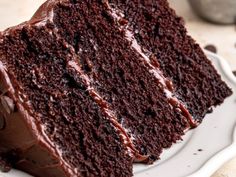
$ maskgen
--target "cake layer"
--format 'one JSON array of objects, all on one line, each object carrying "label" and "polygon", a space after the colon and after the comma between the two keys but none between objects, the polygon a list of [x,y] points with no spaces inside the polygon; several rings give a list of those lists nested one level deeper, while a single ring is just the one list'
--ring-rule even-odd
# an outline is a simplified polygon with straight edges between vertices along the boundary
[{"label": "cake layer", "polygon": [[[6,124],[0,132],[0,143],[1,151],[7,153],[12,160],[14,166],[31,174],[39,177],[44,176],[57,177],[68,176],[99,176],[103,177],[112,176],[132,176],[132,165],[133,157],[123,138],[122,128],[119,124],[115,124],[97,102],[91,93],[84,76],[78,70],[73,54],[63,40],[57,37],[50,28],[49,24],[45,26],[36,26],[26,23],[18,27],[6,31],[1,39],[0,55],[1,57],[1,78],[5,81],[6,85],[1,85],[1,96],[4,120]],[[7,110],[11,108],[12,113]]]},{"label": "cake layer", "polygon": [[189,128],[188,121],[184,114],[182,113],[176,103],[172,104],[166,96],[165,90],[169,90],[172,88],[165,88],[167,84],[162,82],[166,78],[157,78],[153,72],[157,72],[158,68],[149,66],[148,63],[140,53],[132,47],[132,43],[126,39],[124,31],[120,28],[121,24],[117,23],[105,2],[95,1],[90,2],[86,1],[80,2],[81,1],[66,2],[59,4],[52,10],[54,15],[52,20],[54,27],[59,35],[67,40],[68,44],[72,46],[84,71],[93,82],[91,84],[97,91],[107,102],[111,108],[115,112],[120,124],[126,129],[136,148],[141,154],[151,156],[146,162],[150,163],[154,160],[158,158],[163,148],[168,148],[175,142],[180,139],[186,129]]},{"label": "cake layer", "polygon": [[168,2],[165,0],[157,0],[159,1],[147,0],[144,1],[138,0],[129,1],[125,0],[108,0],[110,5],[113,6],[115,11],[121,14],[128,24],[129,28],[132,32],[139,45],[141,45],[146,52],[153,54],[158,62],[165,77],[169,78],[173,82],[174,92],[175,96],[181,100],[186,106],[191,114],[197,121],[201,121],[212,106],[216,106],[222,103],[226,97],[233,93],[221,79],[209,60],[208,60],[199,46],[189,35],[188,37],[182,18],[177,17],[174,11],[169,6]]}]

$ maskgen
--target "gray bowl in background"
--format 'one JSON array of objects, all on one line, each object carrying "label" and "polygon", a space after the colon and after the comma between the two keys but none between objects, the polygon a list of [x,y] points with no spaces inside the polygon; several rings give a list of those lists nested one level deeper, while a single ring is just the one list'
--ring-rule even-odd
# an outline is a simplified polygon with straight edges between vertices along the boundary
[{"label": "gray bowl in background", "polygon": [[221,24],[231,24],[236,23],[236,0],[189,0],[190,4],[193,9],[198,15],[206,20],[216,23]]}]

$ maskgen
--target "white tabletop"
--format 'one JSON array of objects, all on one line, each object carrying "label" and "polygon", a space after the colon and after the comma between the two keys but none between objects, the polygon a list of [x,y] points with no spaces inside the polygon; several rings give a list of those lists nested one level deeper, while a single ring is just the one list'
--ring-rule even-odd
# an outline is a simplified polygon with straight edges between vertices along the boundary
[{"label": "white tabletop", "polygon": [[[232,25],[230,26],[223,26],[211,24],[204,21],[197,17],[191,10],[186,0],[170,0],[172,8],[175,8],[178,14],[184,17],[189,34],[203,47],[208,44],[212,44],[216,46],[218,51],[218,54],[225,58],[230,64],[232,70],[236,70],[236,27]],[[4,30],[8,27],[18,24],[29,19],[33,14],[36,10],[45,0],[0,0],[0,30]],[[236,159],[234,159],[223,167],[211,177],[236,177]]]}]

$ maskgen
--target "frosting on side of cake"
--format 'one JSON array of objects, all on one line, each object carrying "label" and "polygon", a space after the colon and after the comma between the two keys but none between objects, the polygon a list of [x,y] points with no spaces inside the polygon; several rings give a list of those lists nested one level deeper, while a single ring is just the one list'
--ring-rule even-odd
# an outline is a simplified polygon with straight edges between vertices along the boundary
[{"label": "frosting on side of cake", "polygon": [[[53,22],[54,15],[53,8],[54,3],[57,3],[53,0],[54,1],[50,0],[52,1],[46,1],[37,11],[33,16],[31,20],[30,19],[30,24],[40,27],[40,26],[44,26],[45,25],[49,22]],[[47,9],[46,11],[44,10]]]},{"label": "frosting on side of cake", "polygon": [[[53,145],[46,134],[45,134],[43,126],[37,122],[37,119],[32,118],[32,113],[30,107],[30,103],[25,96],[22,100],[22,95],[20,90],[15,90],[12,85],[18,83],[12,78],[10,79],[4,64],[0,61],[0,81],[1,100],[6,93],[12,98],[6,97],[11,100],[11,103],[16,102],[17,106],[17,111],[15,107],[9,112],[6,107],[12,106],[10,105],[6,105],[0,104],[1,112],[3,120],[4,119],[6,126],[7,130],[3,129],[9,133],[8,137],[16,136],[18,141],[15,141],[15,146],[20,149],[20,151],[26,152],[30,149],[36,144],[40,143],[46,149],[50,149],[51,152],[53,152],[52,156],[57,156],[62,157],[61,152],[56,148],[54,144]],[[59,162],[56,164],[39,166],[40,169],[44,169],[53,167],[57,166],[61,166],[62,168],[67,169],[64,171],[69,171],[70,174],[78,174],[77,169],[72,169],[68,163],[61,158],[59,158],[61,162]],[[32,131],[33,135],[28,134],[24,132],[18,135],[14,135],[13,133],[18,131],[21,132],[21,129],[25,129],[21,126],[26,126]],[[20,119],[17,130],[11,130],[16,127],[7,126],[9,124],[9,121],[14,121]],[[28,163],[26,159],[16,162],[19,164],[24,163]],[[27,125],[23,125],[22,120],[24,120],[29,123]],[[48,157],[49,160],[52,157]],[[31,127],[27,126],[31,125]],[[1,135],[1,129],[0,132]]]}]

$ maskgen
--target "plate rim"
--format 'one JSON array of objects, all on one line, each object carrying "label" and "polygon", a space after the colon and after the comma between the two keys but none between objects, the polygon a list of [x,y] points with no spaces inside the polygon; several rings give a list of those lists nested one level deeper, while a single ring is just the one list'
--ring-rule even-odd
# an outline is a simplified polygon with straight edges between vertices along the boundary
[{"label": "plate rim", "polygon": [[[216,153],[212,157],[208,159],[208,161],[203,164],[198,170],[187,176],[185,177],[196,177],[209,176],[209,177],[215,173],[218,170],[226,163],[233,159],[236,155],[236,123],[234,126],[234,129],[232,133],[232,140],[231,144],[230,144],[223,149]],[[232,82],[232,84],[236,85],[236,78],[233,74],[230,67],[229,63],[222,57],[219,55],[206,50],[204,50],[205,53],[208,58],[212,58],[217,61],[222,70],[227,78]]]}]

